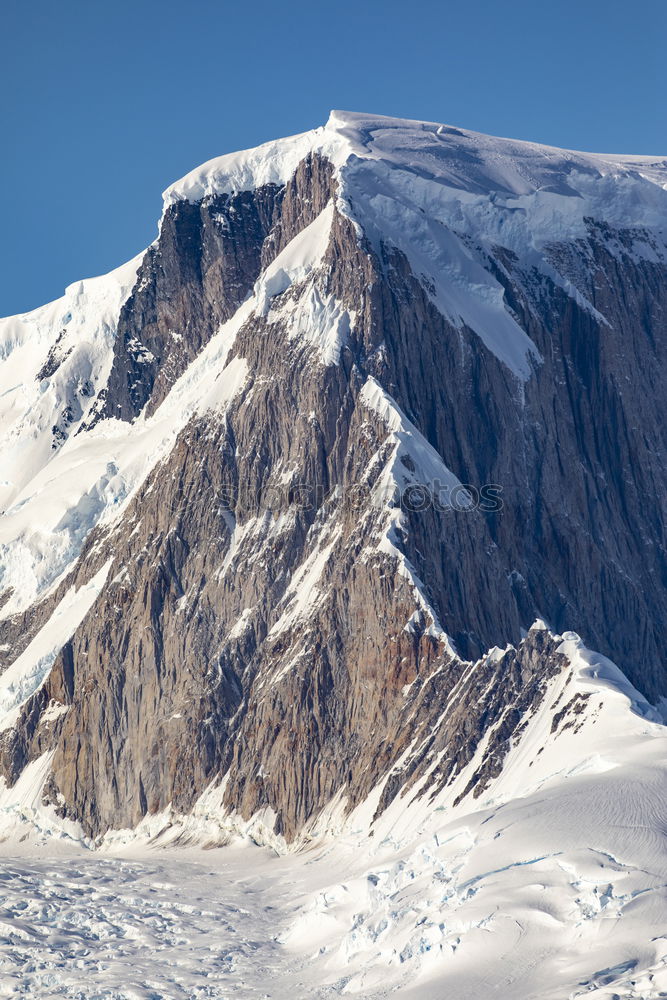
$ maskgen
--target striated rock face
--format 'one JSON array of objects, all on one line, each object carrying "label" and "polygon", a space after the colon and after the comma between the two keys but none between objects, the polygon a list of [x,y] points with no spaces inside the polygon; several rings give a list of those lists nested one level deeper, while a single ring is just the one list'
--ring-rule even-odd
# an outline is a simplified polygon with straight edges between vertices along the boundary
[{"label": "striated rock face", "polygon": [[[151,413],[165,398],[174,382],[187,368],[221,324],[231,318],[251,290],[261,272],[296,233],[312,222],[331,196],[331,167],[327,162],[309,157],[300,164],[289,186],[269,184],[255,190],[207,197],[194,204],[184,201],[168,207],[162,221],[159,240],[145,253],[133,292],[121,310],[108,383],[100,395],[91,423],[110,417],[131,421],[147,406]],[[304,186],[313,194],[306,199],[302,195]]]},{"label": "striated rock face", "polygon": [[[169,193],[158,240],[145,254],[119,316],[97,397],[54,463],[94,448],[107,458],[124,487],[99,505],[79,503],[69,562],[35,602],[0,621],[0,697],[11,712],[0,742],[0,768],[11,785],[29,761],[53,753],[46,796],[93,837],[168,807],[185,813],[214,781],[226,809],[247,818],[268,806],[275,815],[275,830],[291,840],[337,795],[352,808],[378,790],[378,813],[399,794],[436,795],[485,750],[460,795],[478,796],[498,774],[555,674],[568,668],[555,635],[570,628],[614,661],[652,699],[667,693],[663,638],[667,622],[666,443],[667,194],[653,176],[661,164],[609,164],[537,149],[549,176],[530,183],[530,148],[427,125],[349,117],[308,142],[241,162],[223,160],[210,174]],[[93,606],[51,643],[53,666],[15,697],[1,687],[19,653],[28,659],[61,606],[94,579],[101,580]],[[36,361],[41,381],[55,376],[53,344]],[[559,706],[553,725],[576,723],[577,705]],[[609,222],[605,199],[625,209]],[[542,201],[547,198],[553,221],[545,227]],[[499,178],[487,164],[509,163]],[[529,629],[537,617],[551,629]]]}]

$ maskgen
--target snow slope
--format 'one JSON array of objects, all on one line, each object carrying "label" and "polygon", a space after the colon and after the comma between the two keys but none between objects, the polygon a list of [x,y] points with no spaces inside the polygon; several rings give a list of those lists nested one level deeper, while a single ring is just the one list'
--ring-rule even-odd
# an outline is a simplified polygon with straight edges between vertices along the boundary
[{"label": "snow slope", "polygon": [[[107,275],[78,282],[68,287],[63,297],[32,312],[0,320],[0,451],[4,459],[0,487],[0,512],[8,509],[37,471],[51,459],[53,440],[52,427],[60,422],[63,427],[78,426],[92,405],[95,395],[106,382],[111,364],[113,342],[120,308],[132,289],[143,254]],[[51,364],[52,373],[43,370],[48,360]],[[63,420],[63,413],[68,407],[72,413]]]},{"label": "snow slope", "polygon": [[27,647],[0,676],[0,731],[10,728],[18,719],[20,706],[41,687],[62,647],[71,637],[92,606],[106,581],[110,564],[110,560],[88,584],[77,589],[71,587],[41,629]]},{"label": "snow slope", "polygon": [[101,421],[85,433],[71,437],[50,460],[34,469],[32,477],[0,520],[0,589],[12,588],[12,595],[2,609],[3,617],[21,610],[48,592],[74,563],[89,532],[97,524],[112,520],[121,514],[127,501],[157,463],[169,453],[179,433],[193,414],[211,409],[222,409],[244,381],[246,370],[243,360],[235,359],[226,366],[226,358],[238,330],[249,314],[249,303],[224,325],[174,387],[164,405],[150,418],[142,416],[132,424],[116,420]]},{"label": "snow slope", "polygon": [[[667,939],[663,933],[667,904],[667,848],[664,841],[667,733],[657,714],[609,661],[587,650],[576,635],[563,635],[560,649],[572,665],[553,681],[544,704],[506,761],[503,772],[478,802],[468,799],[454,807],[455,798],[480,758],[441,796],[396,803],[374,826],[371,867],[351,855],[340,865],[346,876],[314,894],[283,940],[298,950],[306,936],[313,949],[325,948],[316,961],[335,984],[345,979],[344,992],[365,996],[384,996],[381,987],[396,986],[401,996],[426,999],[443,991],[462,1000],[488,995],[511,998],[616,997],[658,998],[667,988]],[[578,715],[558,717],[558,711],[575,699],[585,699]],[[349,823],[363,822],[364,808]]]}]

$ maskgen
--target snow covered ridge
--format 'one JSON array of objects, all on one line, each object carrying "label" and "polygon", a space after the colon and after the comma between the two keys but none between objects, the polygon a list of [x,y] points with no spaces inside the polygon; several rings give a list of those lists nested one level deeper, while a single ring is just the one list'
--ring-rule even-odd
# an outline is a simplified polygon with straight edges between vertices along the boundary
[{"label": "snow covered ridge", "polygon": [[[524,141],[494,137],[446,125],[334,110],[325,126],[251,149],[214,158],[170,186],[163,194],[165,211],[179,200],[197,201],[208,196],[255,189],[266,184],[285,185],[305,156],[316,153],[332,161],[341,186],[339,204],[372,238],[372,229],[393,220],[398,231],[402,211],[419,212],[455,231],[510,248],[524,256],[531,249],[541,249],[546,243],[586,236],[585,219],[591,216],[618,227],[647,227],[664,235],[667,224],[667,156],[612,155],[571,151]],[[394,235],[383,227],[380,235],[385,239]]]},{"label": "snow covered ridge", "polygon": [[[417,121],[345,111],[332,111],[325,126],[298,135],[271,141],[258,147],[213,158],[171,185],[163,194],[165,209],[179,200],[196,201],[211,195],[250,190],[266,184],[285,184],[307,154],[318,153],[328,158],[339,169],[346,167],[353,171],[360,161],[395,166],[471,197],[492,195],[513,199],[539,193],[583,198],[603,179],[620,184],[646,182],[643,212],[638,203],[629,211],[620,204],[607,205],[607,211],[631,224],[664,225],[665,190],[667,185],[667,156],[611,155],[571,151],[524,141],[494,137],[438,123]],[[643,213],[639,219],[633,208]]]},{"label": "snow covered ridge", "polygon": [[415,274],[421,279],[439,310],[456,326],[466,325],[480,336],[487,347],[521,380],[529,378],[534,365],[540,362],[539,352],[506,306],[502,286],[488,270],[486,257],[498,246],[508,249],[529,267],[535,267],[595,312],[568,279],[554,268],[547,253],[553,244],[587,238],[590,218],[633,232],[632,253],[651,259],[667,259],[667,158],[579,153],[531,143],[488,136],[441,124],[334,111],[324,127],[245,151],[213,159],[171,186],[164,194],[165,211],[176,202],[251,189],[267,184],[286,184],[305,155],[318,154],[333,162],[339,187],[338,210],[352,219],[376,250],[389,243],[405,253]]}]

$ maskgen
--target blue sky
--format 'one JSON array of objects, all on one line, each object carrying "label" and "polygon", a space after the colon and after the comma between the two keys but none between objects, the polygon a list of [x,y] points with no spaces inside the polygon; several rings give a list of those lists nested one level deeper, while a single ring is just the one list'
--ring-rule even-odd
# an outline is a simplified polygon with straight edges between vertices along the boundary
[{"label": "blue sky", "polygon": [[108,270],[130,258],[154,239],[165,186],[209,157],[323,124],[332,107],[448,122],[481,131],[595,151],[667,153],[667,121],[664,58],[667,18],[666,0],[561,0],[552,4],[523,0],[439,0],[383,0],[240,2],[125,0],[3,1],[0,10],[0,189],[3,195],[0,261],[0,316],[26,310],[60,295],[69,282]]}]

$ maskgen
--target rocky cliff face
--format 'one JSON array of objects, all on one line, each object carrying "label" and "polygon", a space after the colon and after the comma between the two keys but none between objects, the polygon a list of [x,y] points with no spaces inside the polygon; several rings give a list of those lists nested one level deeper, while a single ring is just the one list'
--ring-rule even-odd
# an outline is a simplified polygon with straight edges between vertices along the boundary
[{"label": "rocky cliff face", "polygon": [[[609,160],[481,137],[435,125],[339,115],[323,130],[208,165],[168,191],[159,238],[142,259],[90,368],[90,397],[4,515],[5,616],[0,622],[2,734],[0,768],[12,784],[30,761],[51,753],[46,799],[93,837],[167,808],[187,813],[207,787],[220,783],[220,809],[246,818],[268,809],[276,832],[291,840],[338,795],[350,808],[376,794],[378,815],[397,795],[432,795],[469,769],[459,796],[476,796],[496,778],[555,675],[569,668],[555,635],[570,628],[617,663],[651,699],[667,693],[663,638],[667,621],[666,454],[667,166],[647,159]],[[82,378],[65,354],[58,315],[33,351],[41,394],[54,380]],[[63,493],[61,518],[36,541],[30,519],[49,484]],[[575,724],[580,705],[554,707],[554,726]],[[72,484],[86,460],[91,482]],[[47,573],[49,544],[59,555]],[[537,617],[550,629],[529,629]]]}]

